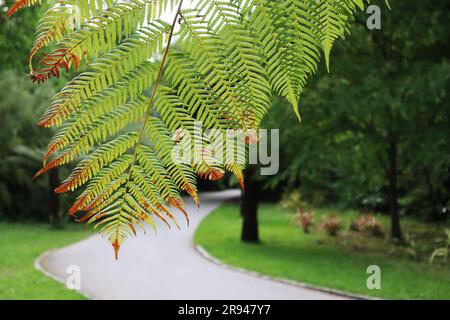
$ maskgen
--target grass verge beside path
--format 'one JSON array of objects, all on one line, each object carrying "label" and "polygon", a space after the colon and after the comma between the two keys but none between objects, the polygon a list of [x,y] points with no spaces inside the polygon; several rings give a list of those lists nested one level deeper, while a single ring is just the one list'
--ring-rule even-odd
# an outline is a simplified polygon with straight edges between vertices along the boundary
[{"label": "grass verge beside path", "polygon": [[84,297],[77,292],[66,289],[63,284],[49,278],[34,268],[34,262],[36,258],[46,251],[52,249],[69,245],[88,236],[89,232],[83,230],[79,225],[66,225],[64,229],[59,230],[53,229],[48,225],[44,224],[4,223],[0,223],[0,300],[10,299],[84,299]]},{"label": "grass verge beside path", "polygon": [[[343,236],[333,239],[319,230],[313,230],[310,234],[306,235],[292,223],[292,215],[274,205],[261,205],[259,213],[261,244],[245,244],[240,241],[241,220],[239,214],[238,206],[234,204],[227,204],[216,210],[203,221],[195,236],[196,243],[202,246],[213,256],[230,265],[268,275],[370,296],[392,299],[450,299],[450,269],[448,265],[439,265],[431,266],[425,261],[415,261],[407,255],[408,250],[398,249],[394,250],[395,246],[383,240],[364,237],[350,237],[346,235],[347,231],[343,231]],[[369,265],[378,265],[381,269],[381,290],[368,290],[366,284],[368,275],[366,271]],[[406,233],[427,228],[423,225],[405,219],[403,226]],[[356,212],[339,212],[347,230],[350,220],[356,217]],[[320,216],[329,213],[325,210],[316,210],[315,221],[320,221]],[[380,220],[384,226],[388,226],[387,217],[381,217]]]}]

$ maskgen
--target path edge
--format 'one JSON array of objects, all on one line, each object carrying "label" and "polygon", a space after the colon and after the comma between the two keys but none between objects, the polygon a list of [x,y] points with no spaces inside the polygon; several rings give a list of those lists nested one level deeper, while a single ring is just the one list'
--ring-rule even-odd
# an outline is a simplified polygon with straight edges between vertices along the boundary
[{"label": "path edge", "polygon": [[[63,279],[52,273],[44,267],[43,261],[52,254],[60,250],[64,249],[73,245],[72,244],[67,246],[48,250],[38,256],[34,261],[34,268],[42,273],[49,278],[54,280],[62,284],[66,290],[71,290],[67,288],[66,285],[66,281]],[[92,297],[88,294],[79,290],[72,290],[73,291],[77,292],[88,300],[96,300],[96,298]],[[75,244],[79,243],[80,241],[76,242]]]},{"label": "path edge", "polygon": [[343,291],[336,289],[325,287],[318,286],[279,277],[274,277],[257,272],[238,267],[233,266],[226,263],[213,256],[202,246],[194,243],[194,248],[197,253],[207,260],[221,267],[244,274],[266,280],[270,280],[276,282],[289,285],[300,288],[314,290],[330,294],[332,294],[352,299],[361,300],[383,300],[380,298],[367,296]]}]

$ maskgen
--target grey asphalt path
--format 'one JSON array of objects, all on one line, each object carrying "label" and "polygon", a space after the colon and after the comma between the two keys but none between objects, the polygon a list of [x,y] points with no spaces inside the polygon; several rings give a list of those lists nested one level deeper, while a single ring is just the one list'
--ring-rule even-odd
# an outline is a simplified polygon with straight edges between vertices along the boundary
[{"label": "grey asphalt path", "polygon": [[81,268],[81,293],[95,299],[176,299],[180,300],[255,299],[260,300],[277,299],[342,299],[342,297],[254,276],[229,269],[214,263],[198,253],[193,242],[193,235],[201,220],[223,202],[240,196],[238,190],[230,190],[225,192],[206,193],[200,194],[201,204],[198,210],[192,201],[187,200],[186,207],[191,219],[190,227],[183,226],[182,231],[175,229],[169,230],[160,224],[156,235],[149,227],[148,232],[125,242],[121,249],[119,261],[114,260],[112,247],[106,240],[96,235],[70,246],[46,254],[39,263],[52,276],[63,281],[69,276],[67,272],[69,266],[75,265]]}]

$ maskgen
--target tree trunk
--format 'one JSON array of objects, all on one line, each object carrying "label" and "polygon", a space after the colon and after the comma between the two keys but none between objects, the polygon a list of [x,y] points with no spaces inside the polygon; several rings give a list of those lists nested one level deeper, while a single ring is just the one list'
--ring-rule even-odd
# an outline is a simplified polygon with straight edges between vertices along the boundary
[{"label": "tree trunk", "polygon": [[423,170],[424,174],[426,183],[428,188],[428,196],[431,208],[431,210],[427,217],[427,221],[435,222],[439,220],[439,210],[437,204],[436,198],[432,182],[430,175],[430,170],[425,166],[424,165]]},{"label": "tree trunk", "polygon": [[60,215],[60,201],[59,196],[54,190],[58,187],[59,183],[59,168],[55,168],[49,171],[48,179],[49,193],[49,219],[51,224],[55,226],[60,226],[61,222]]},{"label": "tree trunk", "polygon": [[243,220],[243,224],[241,236],[241,240],[244,242],[253,243],[260,243],[259,235],[257,215],[260,188],[258,182],[254,179],[256,172],[256,166],[250,166],[244,171],[245,187],[242,197],[241,209],[241,213]]},{"label": "tree trunk", "polygon": [[389,189],[388,195],[389,203],[391,218],[391,237],[396,240],[400,241],[403,239],[400,224],[400,219],[398,211],[398,205],[397,182],[397,156],[398,152],[397,145],[397,140],[394,134],[389,134],[389,147],[388,151],[389,165],[388,169]]}]

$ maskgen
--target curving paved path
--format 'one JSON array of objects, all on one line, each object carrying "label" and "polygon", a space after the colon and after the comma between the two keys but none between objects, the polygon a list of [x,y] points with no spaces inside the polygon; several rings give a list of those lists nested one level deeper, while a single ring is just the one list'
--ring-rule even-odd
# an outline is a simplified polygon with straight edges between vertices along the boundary
[{"label": "curving paved path", "polygon": [[236,189],[222,192],[205,193],[200,195],[201,205],[199,211],[192,201],[187,201],[186,206],[191,218],[191,226],[180,231],[175,229],[169,230],[163,226],[159,226],[157,235],[151,230],[145,235],[141,233],[137,238],[126,241],[122,247],[119,260],[115,261],[113,257],[113,250],[107,241],[96,235],[70,246],[47,253],[40,259],[39,264],[52,276],[64,282],[68,275],[66,271],[69,265],[79,265],[81,272],[81,293],[96,299],[174,299],[180,300],[253,299],[342,299],[342,297],[249,275],[220,266],[206,259],[195,250],[192,236],[201,220],[224,201],[238,197],[240,193]]}]

